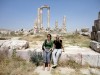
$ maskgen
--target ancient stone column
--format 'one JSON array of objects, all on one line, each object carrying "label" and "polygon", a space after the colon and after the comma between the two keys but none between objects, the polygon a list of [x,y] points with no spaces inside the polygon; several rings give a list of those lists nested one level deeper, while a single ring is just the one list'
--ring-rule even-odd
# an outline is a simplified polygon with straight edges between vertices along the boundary
[{"label": "ancient stone column", "polygon": [[98,14],[98,19],[100,19],[100,11]]},{"label": "ancient stone column", "polygon": [[38,18],[37,18],[39,30],[41,28],[40,21],[40,8],[38,8]]},{"label": "ancient stone column", "polygon": [[63,19],[63,29],[66,30],[66,16],[64,16]]},{"label": "ancient stone column", "polygon": [[48,7],[48,15],[47,16],[48,20],[47,18],[48,22],[47,20],[48,26],[48,30],[50,27],[50,7]]},{"label": "ancient stone column", "polygon": [[39,27],[43,28],[43,14],[42,13],[43,9],[41,7],[40,12],[40,24],[41,26]]},{"label": "ancient stone column", "polygon": [[58,29],[58,21],[56,19],[55,24],[55,29]]},{"label": "ancient stone column", "polygon": [[34,22],[34,34],[38,33],[38,23],[37,18]]}]

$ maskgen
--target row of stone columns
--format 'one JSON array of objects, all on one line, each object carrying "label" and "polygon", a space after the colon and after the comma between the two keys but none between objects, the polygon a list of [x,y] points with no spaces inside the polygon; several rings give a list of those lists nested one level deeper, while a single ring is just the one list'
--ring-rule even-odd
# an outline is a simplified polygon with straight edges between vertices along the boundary
[{"label": "row of stone columns", "polygon": [[50,27],[50,7],[44,7],[46,6],[39,8],[38,9],[38,19],[37,17],[38,21],[38,26],[40,29],[43,28],[43,8],[47,8],[47,15],[48,13],[47,18],[47,24],[49,29]]},{"label": "row of stone columns", "polygon": [[[46,5],[43,5],[45,6],[40,6],[42,7],[38,8],[38,14],[36,20],[34,24],[34,29],[37,34],[37,32],[41,32],[45,31],[45,30],[43,26],[43,9],[46,8],[47,10],[47,26],[46,30],[49,31],[50,31],[50,7]],[[63,19],[63,21],[61,29],[58,28],[58,21],[55,22],[55,30],[59,31],[57,30],[60,30],[63,34],[63,32],[66,33],[66,16],[64,16]]]},{"label": "row of stone columns", "polygon": [[[63,19],[62,28],[60,28],[66,31],[66,16],[64,16]],[[58,21],[56,19],[55,24],[55,29],[59,28],[58,27]]]}]

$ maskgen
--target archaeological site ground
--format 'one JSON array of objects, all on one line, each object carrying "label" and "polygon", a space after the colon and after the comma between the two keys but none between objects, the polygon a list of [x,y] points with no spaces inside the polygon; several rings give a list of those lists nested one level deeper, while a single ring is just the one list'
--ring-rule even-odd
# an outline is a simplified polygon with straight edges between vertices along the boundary
[{"label": "archaeological site ground", "polygon": [[[52,13],[51,8],[49,5],[44,5],[39,7],[34,11],[37,11],[37,13],[34,13],[37,15],[35,20],[34,21],[34,25],[32,29],[26,30],[23,28],[19,30],[12,30],[4,29],[0,29],[0,75],[100,75],[100,12],[97,12],[98,18],[94,18],[94,19],[92,22],[93,25],[91,27],[92,30],[89,29],[84,27],[80,29],[77,29],[73,32],[68,32],[67,27],[67,19],[66,15],[64,15],[60,18],[62,18],[60,28],[58,20],[55,20],[54,27],[54,28],[51,27],[50,22],[52,20],[50,14]],[[59,60],[58,67],[55,69],[52,68],[53,63],[52,62],[52,57],[51,60],[51,66],[50,71],[45,70],[45,71],[42,70],[43,60],[42,45],[47,36],[48,32],[49,33],[52,35],[52,39],[53,41],[56,37],[56,35],[59,35],[62,40],[65,52],[64,50],[64,53],[63,51]],[[47,27],[44,26],[43,23],[44,25],[43,17],[47,17]],[[43,10],[47,9],[47,16],[43,16]]]}]

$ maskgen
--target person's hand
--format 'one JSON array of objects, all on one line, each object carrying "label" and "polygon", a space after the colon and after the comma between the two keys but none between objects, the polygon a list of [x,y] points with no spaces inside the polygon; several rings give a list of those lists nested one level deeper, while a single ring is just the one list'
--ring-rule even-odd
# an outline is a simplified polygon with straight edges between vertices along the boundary
[{"label": "person's hand", "polygon": [[50,48],[50,51],[52,51],[52,48]]},{"label": "person's hand", "polygon": [[45,49],[43,50],[44,52],[46,48],[44,47],[46,46],[42,47]]},{"label": "person's hand", "polygon": [[62,48],[62,52],[65,52],[64,49],[63,45]]},{"label": "person's hand", "polygon": [[65,52],[63,49],[62,52]]}]

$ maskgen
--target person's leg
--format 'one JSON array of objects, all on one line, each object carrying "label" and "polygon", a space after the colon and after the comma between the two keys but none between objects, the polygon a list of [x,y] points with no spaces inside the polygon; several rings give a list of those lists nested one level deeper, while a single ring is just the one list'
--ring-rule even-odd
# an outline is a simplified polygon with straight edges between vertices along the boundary
[{"label": "person's leg", "polygon": [[50,63],[51,59],[50,61],[51,51],[47,53],[47,58],[48,68],[48,72],[50,69]]},{"label": "person's leg", "polygon": [[53,64],[56,65],[56,57],[57,49],[53,49],[55,50],[52,52]]},{"label": "person's leg", "polygon": [[45,66],[46,60],[46,53],[47,52],[43,51],[43,70],[45,70]]},{"label": "person's leg", "polygon": [[56,58],[56,64],[58,64],[58,60],[62,52],[62,49],[58,49],[57,51]]},{"label": "person's leg", "polygon": [[48,72],[50,69],[50,63],[48,63]]}]

